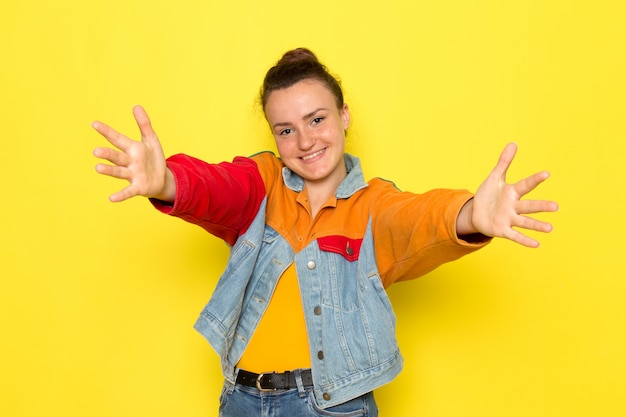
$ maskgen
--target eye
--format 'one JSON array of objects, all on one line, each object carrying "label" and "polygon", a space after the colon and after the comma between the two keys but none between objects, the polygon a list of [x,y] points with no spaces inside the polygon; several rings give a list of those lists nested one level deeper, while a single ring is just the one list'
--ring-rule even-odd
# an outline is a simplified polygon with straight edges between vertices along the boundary
[{"label": "eye", "polygon": [[288,128],[281,130],[279,133],[280,136],[285,136],[293,132],[293,129],[289,128]]},{"label": "eye", "polygon": [[316,124],[317,124],[321,123],[324,119],[324,117],[317,117],[313,119],[311,123],[315,125]]}]

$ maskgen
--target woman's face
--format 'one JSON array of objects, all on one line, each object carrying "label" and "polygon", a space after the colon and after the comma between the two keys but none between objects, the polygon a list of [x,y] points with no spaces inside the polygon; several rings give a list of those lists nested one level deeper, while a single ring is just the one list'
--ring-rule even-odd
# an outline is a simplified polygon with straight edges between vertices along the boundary
[{"label": "woman's face", "polygon": [[265,114],[275,139],[278,152],[284,164],[304,179],[306,183],[326,183],[337,187],[346,175],[346,171],[343,157],[345,145],[345,132],[349,126],[350,118],[347,104],[338,110],[334,95],[319,81],[311,79],[301,81],[288,88],[273,91],[268,97],[265,108]]}]

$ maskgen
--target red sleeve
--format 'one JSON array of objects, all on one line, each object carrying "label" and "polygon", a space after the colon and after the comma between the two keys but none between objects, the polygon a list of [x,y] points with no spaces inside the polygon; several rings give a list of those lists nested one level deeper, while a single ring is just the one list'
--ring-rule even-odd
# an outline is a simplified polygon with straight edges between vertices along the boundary
[{"label": "red sleeve", "polygon": [[256,163],[251,158],[237,157],[231,162],[224,162],[217,164],[210,164],[189,156],[180,154],[167,158],[167,165],[172,172],[176,182],[176,197],[173,206],[157,200],[151,200],[154,206],[162,212],[182,219],[199,226],[233,246],[239,236],[244,233],[256,216],[258,208],[265,197],[265,187]]}]

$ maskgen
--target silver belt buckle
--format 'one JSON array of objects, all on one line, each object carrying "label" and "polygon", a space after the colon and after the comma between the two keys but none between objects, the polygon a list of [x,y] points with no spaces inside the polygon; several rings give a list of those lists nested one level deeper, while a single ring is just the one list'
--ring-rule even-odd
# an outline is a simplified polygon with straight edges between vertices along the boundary
[{"label": "silver belt buckle", "polygon": [[267,389],[262,387],[261,384],[261,378],[267,373],[262,373],[260,374],[259,374],[256,380],[256,387],[258,391],[263,392],[271,392],[276,390],[276,388],[271,388]]}]

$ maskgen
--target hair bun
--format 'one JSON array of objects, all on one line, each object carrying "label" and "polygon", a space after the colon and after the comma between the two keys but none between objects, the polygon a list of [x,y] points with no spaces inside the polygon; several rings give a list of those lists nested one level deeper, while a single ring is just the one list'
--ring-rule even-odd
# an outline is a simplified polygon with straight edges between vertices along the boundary
[{"label": "hair bun", "polygon": [[306,48],[297,48],[286,52],[279,61],[277,65],[299,62],[312,62],[319,63],[318,59],[313,52]]},{"label": "hair bun", "polygon": [[325,66],[321,63],[313,52],[306,48],[296,48],[285,53],[275,66],[268,70],[264,79],[260,94],[261,103],[264,109],[267,103],[268,97],[273,91],[288,88],[303,80],[317,80],[323,83],[331,92],[334,96],[337,104],[337,108],[340,109],[344,106],[343,93],[339,82],[333,75],[329,73]]}]

